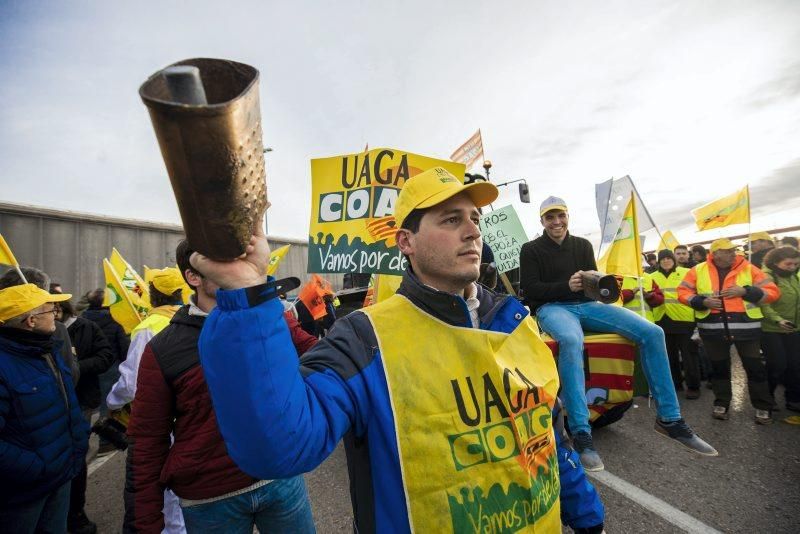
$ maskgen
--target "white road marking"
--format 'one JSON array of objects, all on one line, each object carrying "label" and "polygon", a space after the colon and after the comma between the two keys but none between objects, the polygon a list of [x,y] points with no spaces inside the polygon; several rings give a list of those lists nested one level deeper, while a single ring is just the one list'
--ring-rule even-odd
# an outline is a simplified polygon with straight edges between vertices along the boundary
[{"label": "white road marking", "polygon": [[721,532],[693,517],[675,508],[664,501],[654,496],[618,477],[606,471],[587,472],[588,475],[646,509],[654,513],[675,526],[689,533],[698,534],[722,534]]},{"label": "white road marking", "polygon": [[101,467],[109,460],[116,455],[120,451],[115,451],[111,453],[100,457],[96,457],[91,463],[88,467],[87,472],[87,477],[90,476],[97,470]]}]

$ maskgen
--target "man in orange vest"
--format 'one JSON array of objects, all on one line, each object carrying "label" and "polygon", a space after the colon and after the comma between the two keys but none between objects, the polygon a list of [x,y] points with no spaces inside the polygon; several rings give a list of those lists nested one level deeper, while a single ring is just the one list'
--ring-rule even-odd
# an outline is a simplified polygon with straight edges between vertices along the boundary
[{"label": "man in orange vest", "polygon": [[759,305],[774,302],[780,295],[778,288],[761,270],[736,253],[736,247],[729,239],[718,239],[711,244],[711,251],[706,261],[692,268],[678,287],[678,300],[694,309],[700,335],[712,365],[712,385],[715,396],[713,418],[727,420],[729,416],[728,410],[731,399],[730,346],[735,345],[747,375],[749,395],[755,411],[755,422],[761,424],[770,424],[774,401],[768,387],[765,363],[760,353],[761,320],[763,316]]}]

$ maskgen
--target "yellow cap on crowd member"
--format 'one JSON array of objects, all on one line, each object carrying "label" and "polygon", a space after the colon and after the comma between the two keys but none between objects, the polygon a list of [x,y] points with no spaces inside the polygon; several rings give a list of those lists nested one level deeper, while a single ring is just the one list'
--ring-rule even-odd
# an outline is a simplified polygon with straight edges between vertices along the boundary
[{"label": "yellow cap on crowd member", "polygon": [[730,239],[726,238],[721,238],[716,240],[711,243],[710,248],[711,252],[714,252],[718,250],[727,250],[734,249],[737,247]]},{"label": "yellow cap on crowd member", "polygon": [[496,199],[499,193],[496,186],[488,182],[478,181],[465,185],[443,167],[434,167],[411,178],[405,182],[396,202],[394,216],[396,223],[396,228],[400,228],[408,214],[415,209],[422,209],[434,206],[462,192],[466,192],[472,200],[476,207],[482,207],[488,205]]},{"label": "yellow cap on crowd member", "polygon": [[762,232],[757,232],[750,235],[750,242],[756,241],[760,240],[773,241],[773,238],[766,232],[764,231],[760,231]]},{"label": "yellow cap on crowd member", "polygon": [[22,315],[39,307],[46,303],[50,302],[54,303],[69,300],[72,294],[51,294],[41,289],[37,286],[31,283],[22,285],[12,286],[0,290],[0,323],[12,318]]},{"label": "yellow cap on crowd member", "polygon": [[155,288],[160,292],[166,295],[171,295],[184,287],[184,280],[178,268],[174,267],[167,267],[162,269],[149,269],[147,273],[147,282],[152,283]]}]

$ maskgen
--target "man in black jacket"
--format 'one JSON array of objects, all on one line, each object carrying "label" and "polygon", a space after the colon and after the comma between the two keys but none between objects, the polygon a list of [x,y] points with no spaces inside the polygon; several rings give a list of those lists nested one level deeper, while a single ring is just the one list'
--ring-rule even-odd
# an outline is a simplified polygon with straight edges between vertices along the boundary
[{"label": "man in black jacket", "polygon": [[[120,324],[115,321],[111,315],[109,308],[103,306],[105,291],[102,287],[89,292],[86,297],[89,306],[80,316],[91,321],[100,327],[109,342],[114,356],[114,360],[108,370],[99,375],[100,399],[100,417],[102,418],[108,415],[108,409],[106,398],[113,385],[120,378],[119,364],[125,360],[131,340]],[[115,451],[116,447],[101,437],[98,455],[103,455]]]},{"label": "man in black jacket", "polygon": [[601,304],[587,297],[583,290],[582,279],[583,272],[597,269],[591,242],[568,233],[569,214],[564,199],[550,196],[540,206],[540,219],[545,231],[542,236],[522,246],[520,257],[520,280],[524,295],[541,328],[559,343],[558,365],[561,382],[561,394],[569,414],[569,426],[585,470],[596,471],[604,469],[603,463],[593,444],[585,393],[585,376],[583,356],[583,329],[599,332],[614,332],[636,342],[640,349],[645,373],[657,406],[656,432],[671,438],[700,454],[716,456],[717,451],[698,437],[682,418],[670,372],[663,330],[629,310],[621,307]]}]

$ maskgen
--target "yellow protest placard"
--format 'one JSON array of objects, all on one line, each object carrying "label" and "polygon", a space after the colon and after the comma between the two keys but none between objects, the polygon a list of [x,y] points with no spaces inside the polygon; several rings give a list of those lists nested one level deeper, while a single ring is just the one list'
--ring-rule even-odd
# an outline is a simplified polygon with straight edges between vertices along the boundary
[{"label": "yellow protest placard", "polygon": [[366,152],[312,160],[312,209],[309,236],[308,273],[363,273],[400,274],[404,271],[406,261],[397,248],[394,239],[396,229],[393,215],[395,203],[400,190],[407,180],[428,169],[441,166],[463,181],[465,170],[464,164],[423,156],[398,149],[376,148]]}]

